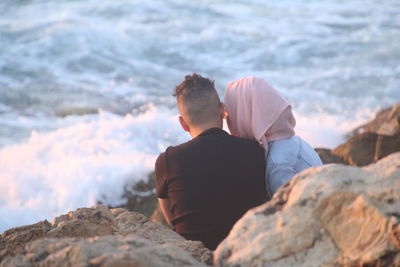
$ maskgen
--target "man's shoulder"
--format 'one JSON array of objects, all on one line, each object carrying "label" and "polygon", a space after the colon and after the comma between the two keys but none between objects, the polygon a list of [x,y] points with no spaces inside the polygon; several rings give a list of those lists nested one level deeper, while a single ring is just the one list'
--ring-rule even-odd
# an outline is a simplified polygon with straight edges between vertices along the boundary
[{"label": "man's shoulder", "polygon": [[262,147],[257,141],[245,138],[234,136],[230,135],[231,143],[238,147],[240,149],[244,149],[254,151],[260,153],[264,153],[264,149]]},{"label": "man's shoulder", "polygon": [[178,145],[172,146],[167,147],[165,151],[160,153],[157,158],[155,164],[156,174],[158,173],[167,175],[168,171],[168,170],[171,166],[171,164],[174,166],[178,165],[182,163],[182,159],[184,159],[189,155],[189,151],[192,151],[191,146],[191,140],[186,142]]},{"label": "man's shoulder", "polygon": [[164,162],[166,158],[172,155],[184,153],[186,151],[190,150],[192,146],[193,141],[191,140],[188,141],[174,146],[171,146],[167,147],[165,151],[160,153],[157,159],[157,161],[163,160]]},{"label": "man's shoulder", "polygon": [[[180,158],[185,157],[185,155],[190,155],[194,153],[196,154],[199,150],[204,151],[217,149],[215,145],[215,140],[211,141],[209,145],[207,139],[204,139],[193,139],[183,143],[173,146],[169,146],[164,152],[160,153],[159,158],[166,160],[166,158],[174,158],[177,156]],[[230,150],[231,151],[247,151],[251,153],[258,153],[263,154],[264,150],[258,142],[245,138],[234,136],[228,134],[226,135],[222,135],[219,137],[221,142],[218,142],[218,149],[223,148],[228,154]]]},{"label": "man's shoulder", "polygon": [[193,139],[188,141],[187,141],[183,143],[172,146],[167,147],[167,149],[162,153],[159,155],[164,154],[168,154],[180,152],[182,153],[183,152],[189,150],[194,146],[195,142]]}]

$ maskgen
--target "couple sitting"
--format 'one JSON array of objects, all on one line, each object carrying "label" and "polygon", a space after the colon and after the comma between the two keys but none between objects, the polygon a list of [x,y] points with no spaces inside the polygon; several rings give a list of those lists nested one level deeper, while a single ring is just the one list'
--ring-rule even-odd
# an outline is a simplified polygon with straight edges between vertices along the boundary
[{"label": "couple sitting", "polygon": [[[176,232],[190,240],[200,240],[212,251],[227,236],[235,223],[247,210],[264,203],[271,198],[276,190],[291,179],[295,174],[309,167],[323,164],[314,150],[294,132],[295,120],[288,102],[279,95],[277,91],[262,79],[254,77],[247,77],[231,83],[227,87],[223,105],[220,101],[214,86],[214,82],[197,74],[184,77],[184,81],[176,87],[175,94],[180,115],[179,120],[183,129],[189,132],[193,139],[180,145],[168,148],[158,158],[155,165],[156,179],[156,191],[162,211],[168,223],[174,226]],[[224,116],[232,136],[222,130]]]}]

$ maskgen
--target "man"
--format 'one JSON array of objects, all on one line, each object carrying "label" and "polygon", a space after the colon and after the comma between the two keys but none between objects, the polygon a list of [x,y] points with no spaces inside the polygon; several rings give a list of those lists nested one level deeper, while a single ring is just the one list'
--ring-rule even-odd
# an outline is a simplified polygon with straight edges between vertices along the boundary
[{"label": "man", "polygon": [[184,81],[176,87],[175,94],[180,115],[179,120],[182,128],[192,136],[192,140],[177,146],[167,148],[165,152],[160,154],[155,164],[156,180],[156,191],[162,211],[168,223],[173,225],[177,233],[190,240],[201,240],[209,249],[214,250],[217,246],[228,234],[235,222],[249,209],[264,203],[266,199],[265,170],[265,158],[263,149],[255,142],[230,135],[222,129],[225,111],[214,86],[214,82],[197,74],[186,76]]}]

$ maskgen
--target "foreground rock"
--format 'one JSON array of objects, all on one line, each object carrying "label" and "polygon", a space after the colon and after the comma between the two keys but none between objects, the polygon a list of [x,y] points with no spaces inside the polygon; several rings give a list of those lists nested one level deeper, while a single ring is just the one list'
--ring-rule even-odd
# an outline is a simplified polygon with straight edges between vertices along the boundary
[{"label": "foreground rock", "polygon": [[307,170],[299,174],[288,184],[277,192],[274,198],[268,203],[249,211],[234,227],[229,235],[218,247],[214,255],[216,264],[222,266],[364,266],[400,266],[400,153],[395,153],[375,164],[362,168],[340,165],[328,165]]},{"label": "foreground rock", "polygon": [[337,163],[358,166],[365,166],[396,152],[400,152],[400,103],[390,108],[384,110],[376,114],[375,119],[368,123],[359,127],[352,132],[350,138],[344,143],[332,150],[320,148],[316,149],[321,158],[324,163]]},{"label": "foreground rock", "polygon": [[[119,208],[111,210],[104,206],[97,206],[90,208],[83,208],[55,218],[51,224],[46,221],[31,225],[14,228],[4,232],[0,238],[0,258],[1,266],[11,266],[20,262],[27,262],[31,264],[47,263],[47,257],[59,257],[61,247],[68,247],[68,250],[80,250],[83,266],[96,255],[95,251],[84,249],[80,247],[113,247],[114,252],[105,257],[105,263],[115,258],[124,259],[125,251],[132,251],[126,247],[128,240],[135,239],[145,242],[146,249],[138,254],[142,255],[146,251],[151,254],[145,257],[150,257],[154,247],[162,250],[166,248],[167,255],[171,251],[179,251],[186,255],[181,255],[182,259],[193,258],[197,265],[212,264],[212,254],[200,241],[188,241],[164,225],[151,222],[145,215]],[[67,258],[72,262],[76,262],[75,258]],[[175,259],[175,253],[169,256]],[[74,253],[67,255],[74,257]]]},{"label": "foreground rock", "polygon": [[152,266],[204,266],[179,247],[169,244],[161,245],[153,243],[145,239],[135,235],[129,235],[124,237],[110,236],[98,237],[86,239],[68,238],[56,239],[58,238],[46,239],[41,239],[27,245],[23,252],[13,257],[6,257],[0,265],[1,266],[101,266],[105,267],[132,266],[141,266],[145,267]]}]

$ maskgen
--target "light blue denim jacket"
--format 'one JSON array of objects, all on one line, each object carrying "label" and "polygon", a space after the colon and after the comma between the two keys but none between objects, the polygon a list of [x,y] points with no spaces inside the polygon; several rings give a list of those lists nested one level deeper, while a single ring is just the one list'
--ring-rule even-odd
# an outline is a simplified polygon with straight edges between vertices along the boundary
[{"label": "light blue denim jacket", "polygon": [[268,142],[268,153],[266,161],[266,170],[267,192],[271,198],[280,186],[286,183],[297,173],[309,167],[322,165],[322,161],[316,152],[311,146],[298,136],[292,136],[291,138]]}]

